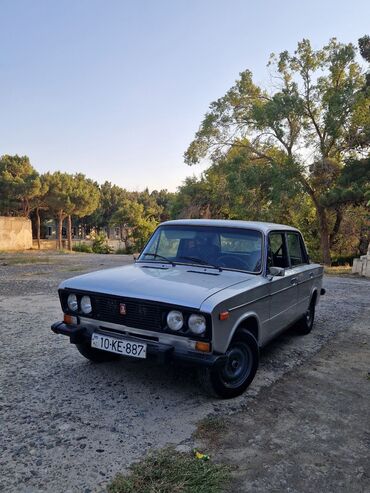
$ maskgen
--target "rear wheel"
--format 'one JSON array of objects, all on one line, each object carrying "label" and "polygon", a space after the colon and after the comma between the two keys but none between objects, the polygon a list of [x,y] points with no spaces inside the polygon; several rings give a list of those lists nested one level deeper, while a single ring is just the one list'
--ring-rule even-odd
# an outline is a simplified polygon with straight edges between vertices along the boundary
[{"label": "rear wheel", "polygon": [[113,361],[119,358],[119,355],[105,351],[102,351],[98,349],[93,348],[87,343],[83,343],[79,344],[76,344],[76,346],[81,355],[89,360],[97,363]]},{"label": "rear wheel", "polygon": [[221,366],[212,368],[202,368],[199,370],[201,383],[208,393],[224,398],[231,398],[242,394],[252,381],[257,371],[259,360],[259,353],[258,344],[254,336],[250,332],[244,331],[235,336],[226,352],[227,360],[225,364]]},{"label": "rear wheel", "polygon": [[298,322],[297,325],[297,329],[300,334],[305,335],[309,334],[312,330],[314,322],[315,314],[315,299],[314,297],[311,301],[309,306],[306,312],[303,316]]}]

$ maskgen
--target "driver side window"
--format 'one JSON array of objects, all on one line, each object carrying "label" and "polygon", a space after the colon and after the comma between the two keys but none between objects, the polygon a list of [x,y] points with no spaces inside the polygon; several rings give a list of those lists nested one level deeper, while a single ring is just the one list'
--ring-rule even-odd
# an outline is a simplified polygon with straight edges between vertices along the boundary
[{"label": "driver side window", "polygon": [[273,267],[289,268],[290,266],[286,246],[285,233],[273,232],[269,234],[268,249],[268,268]]}]

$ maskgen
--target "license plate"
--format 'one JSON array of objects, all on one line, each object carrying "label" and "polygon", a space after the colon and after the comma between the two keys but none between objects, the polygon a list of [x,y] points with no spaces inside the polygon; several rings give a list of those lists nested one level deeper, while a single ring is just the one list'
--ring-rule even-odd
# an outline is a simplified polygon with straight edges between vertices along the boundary
[{"label": "license plate", "polygon": [[129,356],[136,358],[146,358],[146,353],[147,345],[144,343],[139,343],[128,340],[115,338],[110,336],[94,333],[91,340],[91,346],[94,348],[122,355]]}]

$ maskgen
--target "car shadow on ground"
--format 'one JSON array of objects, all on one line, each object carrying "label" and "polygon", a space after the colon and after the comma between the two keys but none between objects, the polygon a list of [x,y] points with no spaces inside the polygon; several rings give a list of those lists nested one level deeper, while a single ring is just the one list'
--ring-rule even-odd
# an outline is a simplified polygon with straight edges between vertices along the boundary
[{"label": "car shadow on ground", "polygon": [[[161,364],[153,357],[146,360],[135,360],[123,357],[116,361],[105,363],[92,363],[81,356],[73,345],[64,349],[69,353],[53,362],[59,369],[54,370],[54,379],[60,379],[60,385],[65,385],[66,380],[71,387],[71,391],[80,393],[93,392],[97,395],[109,397],[115,399],[115,395],[122,398],[122,393],[134,401],[140,395],[160,396],[161,400],[174,399],[184,400],[190,397],[204,400],[209,398],[201,386],[198,377],[196,367],[175,363]],[[293,327],[279,336],[260,351],[260,366],[257,374],[260,380],[274,372],[278,373],[286,368],[287,353],[291,351],[299,352],[299,340],[304,340]]]}]

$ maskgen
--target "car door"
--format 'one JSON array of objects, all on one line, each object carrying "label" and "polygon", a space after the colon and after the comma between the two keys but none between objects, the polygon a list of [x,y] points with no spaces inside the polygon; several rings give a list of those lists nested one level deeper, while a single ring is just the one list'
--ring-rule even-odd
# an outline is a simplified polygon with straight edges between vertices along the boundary
[{"label": "car door", "polygon": [[298,295],[296,311],[296,319],[303,315],[306,311],[310,301],[312,289],[314,281],[314,273],[312,268],[309,263],[309,260],[301,234],[298,232],[286,232],[289,258],[292,270],[294,271],[297,278],[298,288]]},{"label": "car door", "polygon": [[271,266],[285,268],[285,275],[281,276],[274,276],[270,282],[270,307],[269,334],[272,336],[281,331],[294,321],[296,316],[298,296],[297,277],[295,269],[291,267],[289,259],[285,232],[279,231],[271,231],[268,237],[268,249],[267,268],[268,270]]}]

